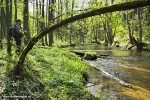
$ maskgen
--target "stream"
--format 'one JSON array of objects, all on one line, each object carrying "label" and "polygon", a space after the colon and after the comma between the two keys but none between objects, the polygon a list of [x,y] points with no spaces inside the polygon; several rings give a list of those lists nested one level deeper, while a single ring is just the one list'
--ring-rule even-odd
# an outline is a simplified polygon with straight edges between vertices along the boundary
[{"label": "stream", "polygon": [[[99,45],[78,45],[80,46],[70,47],[68,48],[74,50],[93,52],[96,52],[99,57],[97,60],[89,61],[89,62],[98,67],[99,67],[105,71],[118,78],[132,85],[132,88],[128,88],[121,85],[115,81],[107,77],[101,73],[92,68],[89,68],[88,72],[89,74],[89,81],[87,85],[87,89],[94,95],[100,96],[102,100],[106,100],[104,99],[111,100],[150,100],[150,52],[146,51],[141,52],[122,50],[116,47],[115,49],[103,47]],[[99,55],[109,55],[103,57]]]}]

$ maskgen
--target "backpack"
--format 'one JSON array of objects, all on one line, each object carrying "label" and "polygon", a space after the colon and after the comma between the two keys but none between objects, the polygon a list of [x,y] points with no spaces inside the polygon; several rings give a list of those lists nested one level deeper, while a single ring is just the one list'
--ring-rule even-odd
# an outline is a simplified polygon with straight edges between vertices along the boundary
[{"label": "backpack", "polygon": [[17,33],[16,28],[17,27],[13,26],[9,28],[9,30],[8,34],[11,36],[13,36]]}]

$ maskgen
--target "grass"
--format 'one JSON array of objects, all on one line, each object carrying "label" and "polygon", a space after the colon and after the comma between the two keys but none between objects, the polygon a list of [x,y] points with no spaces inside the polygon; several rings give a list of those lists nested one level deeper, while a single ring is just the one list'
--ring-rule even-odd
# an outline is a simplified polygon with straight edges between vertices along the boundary
[{"label": "grass", "polygon": [[[24,66],[25,73],[23,75],[19,80],[14,80],[8,75],[9,71],[13,68],[13,63],[10,63],[5,61],[5,64],[0,66],[0,70],[3,66],[8,73],[6,73],[6,77],[8,77],[2,82],[5,84],[5,88],[0,94],[4,96],[18,96],[19,99],[23,96],[24,96],[28,98],[33,98],[36,100],[68,100],[66,99],[73,100],[87,100],[91,98],[89,93],[86,88],[84,84],[83,84],[85,80],[84,81],[83,75],[87,70],[87,65],[83,64],[80,60],[80,58],[75,55],[75,54],[65,50],[56,48],[48,48],[50,47],[46,48],[48,49],[35,47],[29,54],[26,59]],[[9,60],[13,60],[14,62],[17,58],[18,57],[14,54],[13,56],[9,57],[6,58]],[[3,52],[1,51],[0,51],[1,54]]]}]

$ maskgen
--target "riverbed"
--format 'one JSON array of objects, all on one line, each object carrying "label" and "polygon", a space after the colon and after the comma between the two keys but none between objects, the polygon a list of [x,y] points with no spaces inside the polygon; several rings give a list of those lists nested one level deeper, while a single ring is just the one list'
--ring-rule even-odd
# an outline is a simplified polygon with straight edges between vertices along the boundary
[{"label": "riverbed", "polygon": [[[89,61],[89,62],[98,67],[109,73],[115,77],[116,77],[132,85],[132,88],[128,88],[121,85],[112,79],[111,79],[107,77],[101,73],[91,68],[90,67],[88,72],[89,74],[90,75],[88,84],[87,85],[87,89],[94,95],[99,96],[103,99],[114,100],[149,100],[150,96],[150,52],[146,51],[141,52],[137,52],[132,50],[131,51],[123,50],[120,48],[111,48],[103,47],[99,45],[95,45],[91,44],[93,45],[80,45],[73,47],[68,48],[70,49],[77,50],[87,52],[85,51],[96,52],[99,57],[97,60]],[[100,56],[102,55],[107,55],[105,56]]]}]

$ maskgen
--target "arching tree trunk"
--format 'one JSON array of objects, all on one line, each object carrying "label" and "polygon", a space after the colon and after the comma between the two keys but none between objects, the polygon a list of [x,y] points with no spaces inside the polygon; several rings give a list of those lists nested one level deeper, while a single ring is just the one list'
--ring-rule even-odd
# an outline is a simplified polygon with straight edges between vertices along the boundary
[{"label": "arching tree trunk", "polygon": [[64,20],[59,23],[56,24],[44,30],[40,33],[35,36],[31,39],[26,47],[23,51],[21,55],[20,56],[19,60],[15,66],[14,71],[14,75],[20,75],[22,73],[21,70],[22,68],[23,70],[23,64],[28,53],[38,41],[40,39],[47,34],[52,31],[69,23],[76,21],[80,19],[82,19],[97,15],[111,12],[126,10],[136,8],[150,5],[150,1],[148,0],[144,0],[146,1],[137,1],[127,2],[119,4],[116,4],[111,6],[105,7],[98,9],[93,10],[82,14],[76,15],[67,19]]}]

